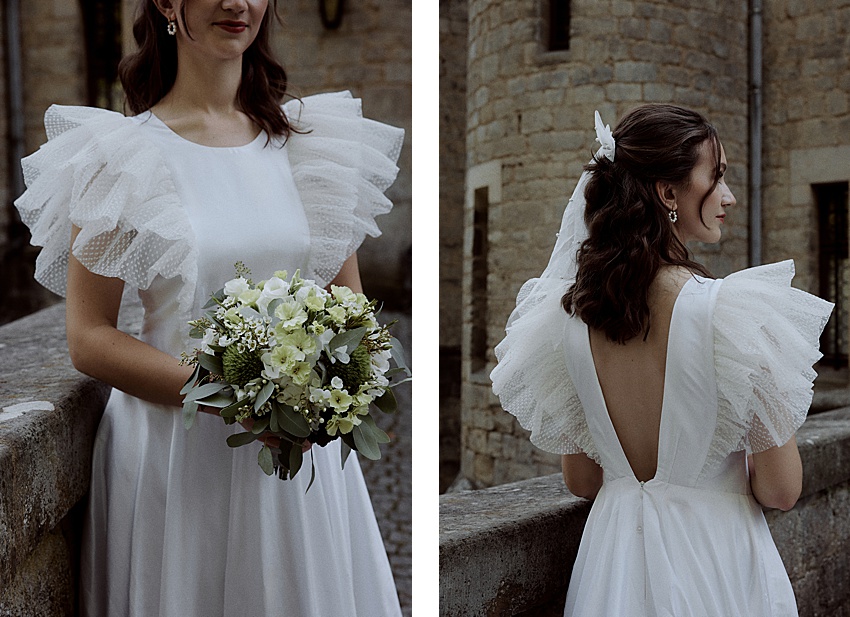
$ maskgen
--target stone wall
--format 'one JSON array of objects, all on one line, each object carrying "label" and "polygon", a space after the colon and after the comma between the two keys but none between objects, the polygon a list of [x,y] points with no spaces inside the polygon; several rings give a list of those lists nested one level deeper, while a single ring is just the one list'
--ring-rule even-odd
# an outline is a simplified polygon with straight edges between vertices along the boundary
[{"label": "stone wall", "polygon": [[[86,76],[80,3],[57,0],[20,1],[26,154],[35,151],[46,138],[43,126],[43,113],[51,103],[84,105],[86,94]],[[36,251],[28,245],[29,237],[25,230],[11,224],[16,219],[10,201],[16,197],[10,193],[7,153],[0,165],[0,194],[3,198],[0,216],[0,277],[4,282],[0,294],[0,323],[5,323],[56,301],[57,298],[32,281]],[[4,94],[0,100],[0,137],[8,144],[8,101],[5,90],[8,85],[5,79],[2,88]],[[0,36],[5,71],[5,43],[6,31],[5,26]]]},{"label": "stone wall", "polygon": [[440,483],[442,492],[458,473],[460,461],[460,409],[463,231],[463,217],[465,166],[467,27],[468,0],[440,0],[440,81],[439,85],[440,107],[439,129],[440,133],[439,223],[440,329]]},{"label": "stone wall", "polygon": [[797,285],[816,292],[818,287],[817,238],[817,215],[811,183],[850,181],[850,62],[847,51],[850,40],[850,6],[840,0],[813,3],[796,0],[765,3],[764,94],[764,240],[765,262],[794,257],[798,274]]},{"label": "stone wall", "polygon": [[[562,616],[569,577],[591,503],[570,495],[559,473],[487,489],[440,496],[440,614],[446,617],[498,615]],[[801,617],[845,617],[850,615],[850,573],[846,556],[850,550],[850,407],[817,415],[807,420],[797,435],[804,469],[804,485],[801,499],[789,513],[771,509],[765,516],[794,588]]]},{"label": "stone wall", "polygon": [[358,252],[362,270],[369,275],[363,279],[368,291],[398,308],[409,307],[411,286],[410,274],[412,238],[411,227],[412,187],[411,183],[412,105],[411,44],[412,13],[410,0],[369,0],[346,3],[341,26],[335,30],[326,30],[321,23],[317,3],[312,0],[293,0],[279,3],[279,12],[284,24],[275,28],[274,48],[287,70],[291,92],[301,95],[330,91],[351,90],[354,96],[362,98],[364,116],[406,129],[405,142],[399,162],[400,174],[387,194],[396,206],[391,213],[378,218],[383,235],[378,243],[368,238]]},{"label": "stone wall", "polygon": [[[557,459],[532,449],[526,435],[498,405],[490,390],[489,371],[494,364],[493,347],[503,336],[506,321],[522,282],[542,271],[548,259],[566,200],[594,148],[593,111],[599,109],[604,121],[614,126],[625,112],[643,102],[672,102],[698,109],[718,127],[730,164],[728,180],[739,201],[719,246],[695,246],[697,256],[718,276],[747,266],[747,2],[706,3],[695,0],[676,3],[584,0],[572,3],[571,41],[568,51],[547,51],[544,2],[537,0],[470,0],[467,87],[467,168],[465,208],[461,474],[478,486],[488,486],[557,470]],[[483,256],[475,246],[482,234],[486,239]]]}]

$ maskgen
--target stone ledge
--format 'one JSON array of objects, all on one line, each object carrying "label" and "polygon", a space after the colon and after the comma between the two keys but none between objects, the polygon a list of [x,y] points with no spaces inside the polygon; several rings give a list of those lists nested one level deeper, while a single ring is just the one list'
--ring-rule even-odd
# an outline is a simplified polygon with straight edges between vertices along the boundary
[{"label": "stone ledge", "polygon": [[[511,614],[561,614],[571,569],[591,503],[572,496],[565,487],[560,474],[546,476],[481,490],[443,495],[440,500],[440,615],[448,616]],[[850,491],[850,412],[850,407],[811,416],[799,431],[797,438],[803,462],[805,478],[801,501],[790,513],[770,512],[768,518],[784,559],[795,563],[789,569],[799,597],[807,588],[806,578],[818,578],[811,569],[804,571],[795,564],[811,561],[818,550],[815,545],[807,545],[804,530],[796,525],[796,534],[790,531],[793,521],[809,520],[808,528],[816,519],[807,516],[809,508],[818,508],[819,517],[831,516],[836,519],[830,526],[832,538],[826,540],[840,546],[850,546],[850,512],[826,508],[822,503],[835,503]],[[845,583],[832,591],[839,600],[850,600],[850,584]],[[802,605],[814,605],[813,598],[799,598]]]},{"label": "stone ledge", "polygon": [[[109,394],[108,386],[82,375],[73,368],[69,359],[65,337],[64,302],[0,327],[0,408],[29,401],[47,401],[55,407],[52,411],[31,411],[16,416],[0,411],[0,589],[6,589],[42,540],[87,492],[90,480],[91,450],[96,429]],[[123,328],[130,330],[140,316],[138,308],[131,308],[121,319]]]}]

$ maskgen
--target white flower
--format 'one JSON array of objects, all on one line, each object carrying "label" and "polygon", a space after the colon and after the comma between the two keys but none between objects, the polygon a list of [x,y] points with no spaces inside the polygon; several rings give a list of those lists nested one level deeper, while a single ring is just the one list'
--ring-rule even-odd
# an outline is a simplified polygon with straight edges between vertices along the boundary
[{"label": "white flower", "polygon": [[334,389],[341,390],[343,389],[344,384],[342,380],[339,376],[334,376],[331,381],[331,385]]},{"label": "white flower", "polygon": [[347,352],[347,346],[342,346],[333,350],[331,356],[331,360],[333,364],[337,359],[344,364],[348,364],[350,360],[350,356]]},{"label": "white flower", "polygon": [[289,301],[278,305],[274,313],[281,321],[279,325],[284,329],[297,328],[307,321],[308,316],[298,302],[294,301]]},{"label": "white flower", "polygon": [[274,299],[281,298],[286,298],[289,294],[289,283],[277,277],[273,277],[264,283],[262,293],[256,302],[257,306],[261,313],[266,314],[268,306]]},{"label": "white flower", "polygon": [[217,339],[217,333],[215,329],[211,328],[207,328],[203,337],[201,344],[201,351],[211,355],[215,353],[208,345],[217,344],[216,337]]},{"label": "white flower", "polygon": [[331,285],[331,292],[334,298],[343,303],[351,303],[356,302],[357,298],[354,292],[350,289],[348,287]]},{"label": "white flower", "polygon": [[249,289],[248,283],[245,278],[240,276],[225,283],[224,290],[225,295],[235,297],[243,293]]},{"label": "white flower", "polygon": [[391,350],[386,350],[376,354],[371,357],[372,363],[380,372],[382,374],[389,370],[389,361],[388,361],[391,356]]}]

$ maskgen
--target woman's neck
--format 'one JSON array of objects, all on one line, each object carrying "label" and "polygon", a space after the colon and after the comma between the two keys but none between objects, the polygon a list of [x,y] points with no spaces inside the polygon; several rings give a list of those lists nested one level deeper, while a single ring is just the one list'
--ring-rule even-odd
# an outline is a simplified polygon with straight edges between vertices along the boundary
[{"label": "woman's neck", "polygon": [[216,62],[208,58],[198,58],[188,52],[182,52],[178,48],[178,72],[173,87],[156,107],[159,108],[168,107],[169,115],[202,114],[217,116],[226,116],[238,113],[237,96],[242,74],[242,61],[241,57]]}]

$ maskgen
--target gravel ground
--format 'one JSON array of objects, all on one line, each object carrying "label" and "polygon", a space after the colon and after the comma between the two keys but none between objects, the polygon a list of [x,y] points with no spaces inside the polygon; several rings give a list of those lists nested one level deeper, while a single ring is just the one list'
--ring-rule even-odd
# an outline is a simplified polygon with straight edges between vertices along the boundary
[{"label": "gravel ground", "polygon": [[[409,382],[394,390],[399,401],[399,414],[377,417],[378,425],[390,435],[392,442],[382,447],[382,458],[378,461],[370,461],[360,456],[360,461],[392,568],[404,617],[410,617],[412,608],[412,562],[411,539],[412,522],[411,479],[412,475],[411,438],[412,421],[411,410],[411,386]],[[411,368],[411,320],[409,314],[383,311],[381,315],[387,321],[398,320],[392,331],[404,347],[408,363]]]}]

